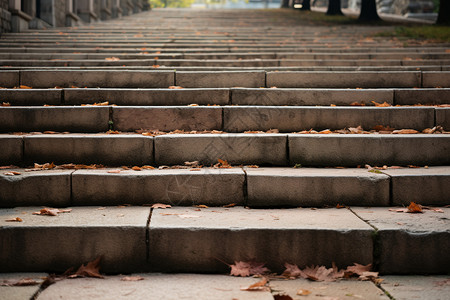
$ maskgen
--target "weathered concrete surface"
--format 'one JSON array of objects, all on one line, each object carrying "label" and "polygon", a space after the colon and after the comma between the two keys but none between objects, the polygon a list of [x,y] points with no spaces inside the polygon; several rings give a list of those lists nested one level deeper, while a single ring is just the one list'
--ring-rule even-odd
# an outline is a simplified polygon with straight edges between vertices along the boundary
[{"label": "weathered concrete surface", "polygon": [[29,299],[39,290],[40,284],[47,275],[46,273],[0,273],[0,283],[5,281],[10,282],[16,282],[23,279],[30,279],[35,281],[39,284],[30,286],[0,286],[0,299],[17,300]]},{"label": "weathered concrete surface", "polygon": [[234,277],[223,275],[176,274],[155,274],[133,274],[130,276],[141,276],[145,280],[135,281],[120,281],[126,276],[121,276],[107,277],[103,279],[82,278],[82,279],[60,281],[46,289],[39,297],[39,299],[47,300],[60,299],[91,299],[106,300],[115,298],[122,299],[152,299],[156,300],[165,299],[169,300],[188,299],[229,299],[252,300],[270,300],[274,298],[271,293],[267,291],[250,292],[240,290],[241,287],[247,287],[259,281],[259,278],[250,278]]},{"label": "weathered concrete surface", "polygon": [[450,108],[438,108],[440,107],[436,108],[436,125],[439,125],[443,127],[445,131],[446,130],[450,130]]},{"label": "weathered concrete surface", "polygon": [[40,163],[50,162],[59,163],[73,163],[100,164],[116,166],[117,165],[144,165],[153,163],[153,138],[140,135],[101,135],[87,134],[83,135],[79,134],[49,135],[43,135],[24,136],[24,161],[31,163],[35,162]]},{"label": "weathered concrete surface", "polygon": [[228,106],[224,108],[224,131],[231,132],[243,132],[247,130],[262,130],[264,131],[275,128],[283,132],[290,132],[306,130],[313,128],[317,130],[332,129],[331,130],[362,126],[366,130],[371,129],[377,125],[389,126],[393,128],[408,128],[420,130],[434,126],[434,108],[412,107],[311,107],[306,106],[294,107],[266,106],[263,107],[257,106],[240,107]]},{"label": "weathered concrete surface", "polygon": [[290,88],[317,88],[321,87],[328,88],[377,88],[400,87],[420,87],[421,72],[372,72],[366,71],[362,72],[339,72],[267,72],[267,87]]},{"label": "weathered concrete surface", "polygon": [[444,88],[449,88],[450,86],[450,71],[444,71],[440,72],[422,72],[422,87],[433,88],[439,87]]},{"label": "weathered concrete surface", "polygon": [[[130,272],[144,269],[146,257],[146,225],[150,209],[143,207],[110,207],[106,208],[92,207],[74,207],[70,213],[61,213],[56,216],[32,215],[33,212],[39,211],[42,207],[21,207],[13,209],[5,209],[0,211],[0,219],[2,223],[0,230],[0,237],[3,246],[0,248],[1,272],[40,271],[64,272],[70,267],[77,267],[94,259],[101,255],[104,256],[101,265],[101,270],[105,272]],[[20,217],[24,222],[4,222],[5,219]]]},{"label": "weathered concrete surface", "polygon": [[437,167],[421,168],[391,169],[381,171],[391,177],[392,187],[392,201],[394,205],[408,205],[412,202],[424,205],[439,205],[444,206],[450,204],[450,167],[446,166],[435,166]]},{"label": "weathered concrete surface", "polygon": [[0,130],[3,132],[29,132],[33,131],[82,132],[104,132],[108,130],[109,112],[109,107],[4,107],[0,109]]},{"label": "weathered concrete surface", "polygon": [[381,283],[381,287],[387,291],[394,299],[399,300],[421,299],[446,300],[450,294],[450,283],[449,276],[381,276],[385,280]]},{"label": "weathered concrete surface", "polygon": [[0,164],[2,165],[19,164],[23,159],[23,141],[22,136],[16,136],[12,135],[0,134],[0,144],[1,148],[0,155]]},{"label": "weathered concrete surface", "polygon": [[[7,207],[47,205],[49,206],[64,207],[70,205],[71,195],[71,176],[72,170],[47,170],[28,172],[24,171],[27,169],[5,169],[0,171],[0,207]],[[12,176],[5,174],[14,171],[21,174]]]},{"label": "weathered concrete surface", "polygon": [[204,168],[200,170],[175,169],[132,171],[121,170],[120,173],[107,173],[118,169],[92,170],[78,170],[72,175],[73,185],[72,189],[73,205],[110,205],[127,203],[137,205],[157,203],[165,203],[173,205],[198,205],[219,206],[233,203],[244,205],[244,172],[239,168],[227,169],[208,169]]},{"label": "weathered concrete surface", "polygon": [[154,210],[150,224],[149,243],[150,268],[156,271],[226,272],[228,267],[216,259],[230,263],[234,261],[254,259],[259,262],[265,262],[272,271],[280,272],[284,263],[289,262],[303,267],[310,264],[329,265],[334,261],[339,266],[347,266],[357,261],[366,264],[372,262],[372,228],[346,209],[313,209],[257,210],[235,207],[233,208],[211,208],[198,211],[194,208],[173,208],[169,210]]},{"label": "weathered concrete surface", "polygon": [[245,71],[201,72],[177,71],[176,74],[176,85],[187,88],[220,88],[243,87],[265,87],[265,71]]},{"label": "weathered concrete surface", "polygon": [[222,130],[222,108],[218,107],[148,107],[140,106],[136,107],[126,106],[121,107],[113,107],[112,117],[115,130],[124,131],[134,131],[140,129],[157,129],[163,131],[184,130],[188,131],[197,130]]},{"label": "weathered concrete surface", "polygon": [[123,105],[135,105],[162,106],[185,105],[193,104],[206,105],[210,104],[225,105],[229,104],[229,89],[116,89],[113,88],[109,89],[64,89],[64,99],[66,104],[80,104],[109,101],[110,104]]},{"label": "weathered concrete surface", "polygon": [[0,73],[0,87],[10,88],[14,87],[19,86],[19,71],[8,71],[2,70]]},{"label": "weathered concrete surface", "polygon": [[308,105],[323,105],[327,106],[331,104],[340,105],[349,105],[354,102],[363,102],[369,104],[371,98],[380,103],[386,102],[393,105],[393,90],[389,89],[356,89],[352,90],[344,89],[293,89],[289,88],[283,89],[263,89],[257,88],[251,89],[237,88],[231,89],[232,99],[232,104],[243,105],[281,105],[297,106]]},{"label": "weathered concrete surface", "polygon": [[[372,282],[368,281],[344,280],[336,282],[315,282],[304,279],[298,279],[294,280],[271,280],[269,284],[273,291],[273,295],[289,295],[293,300],[312,299],[316,300],[333,299],[356,299],[379,300],[383,299],[387,300],[390,298],[385,295],[383,291],[376,287]],[[311,292],[309,295],[299,295],[296,293],[300,290],[305,290]]]},{"label": "weathered concrete surface", "polygon": [[391,211],[387,208],[351,208],[357,215],[378,229],[376,238],[379,260],[379,271],[383,274],[432,274],[447,273],[450,268],[450,259],[448,252],[450,245],[450,208],[442,208],[443,213],[430,210],[425,210],[423,214],[416,214]]},{"label": "weathered concrete surface", "polygon": [[85,87],[108,87],[139,88],[165,88],[174,85],[174,71],[140,71],[120,70],[98,71],[90,70],[82,71],[72,70],[68,71],[62,70],[42,71],[28,70],[21,72],[21,84],[36,88],[69,87],[75,86],[80,88]]},{"label": "weathered concrete surface", "polygon": [[245,168],[247,176],[248,196],[248,206],[255,206],[271,207],[282,206],[314,206],[319,207],[327,205],[334,206],[338,204],[345,205],[368,206],[385,206],[389,205],[389,177],[385,175],[370,173],[365,169],[342,169],[290,168]]},{"label": "weathered concrete surface", "polygon": [[231,164],[235,165],[246,164],[271,165],[287,165],[286,144],[286,135],[276,134],[202,134],[194,135],[190,134],[182,135],[175,134],[155,137],[155,162],[159,165],[184,164],[185,161],[198,161],[202,164],[208,165],[217,163],[219,159],[226,160]]},{"label": "weathered concrete surface", "polygon": [[353,166],[369,164],[373,166],[394,165],[445,165],[450,163],[450,135],[428,135],[424,134],[402,135],[381,134],[377,135],[373,134],[369,135],[358,134],[350,135],[326,134],[289,134],[289,147],[290,163],[293,165],[299,163],[305,166]]},{"label": "weathered concrete surface", "polygon": [[31,106],[33,105],[38,106],[47,104],[48,105],[61,105],[61,93],[62,93],[60,89],[0,89],[0,100],[3,102],[7,102],[14,106],[24,105],[27,106]]},{"label": "weathered concrete surface", "polygon": [[450,103],[450,89],[444,89],[446,88],[438,89],[395,89],[395,105],[403,105],[426,104],[446,104]]}]

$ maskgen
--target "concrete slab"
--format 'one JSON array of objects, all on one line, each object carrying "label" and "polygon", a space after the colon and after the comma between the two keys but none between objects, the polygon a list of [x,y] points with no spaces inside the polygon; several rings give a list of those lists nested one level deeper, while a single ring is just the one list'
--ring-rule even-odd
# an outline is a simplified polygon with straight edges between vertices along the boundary
[{"label": "concrete slab", "polygon": [[26,299],[31,299],[34,294],[38,291],[40,287],[40,283],[42,283],[44,279],[47,275],[46,273],[0,273],[0,282],[3,282],[4,280],[11,281],[18,281],[24,279],[30,279],[35,281],[39,284],[30,286],[0,286],[0,295],[1,299],[21,300]]},{"label": "concrete slab", "polygon": [[194,208],[182,208],[178,207],[167,210],[154,210],[150,224],[149,239],[149,261],[151,269],[178,272],[226,272],[230,269],[221,261],[229,262],[254,260],[260,262],[265,262],[267,267],[275,272],[282,272],[284,262],[296,264],[301,267],[312,264],[329,265],[334,261],[339,266],[347,266],[357,261],[366,264],[372,262],[372,228],[346,209],[321,209],[317,210],[305,209],[263,210],[246,209],[241,207],[202,209],[198,211]]},{"label": "concrete slab", "polygon": [[184,130],[188,131],[197,130],[222,130],[222,108],[218,107],[160,107],[162,106],[154,107],[140,106],[136,107],[126,106],[112,108],[112,118],[115,130],[124,131],[133,131],[141,129],[157,129],[163,131]]},{"label": "concrete slab", "polygon": [[205,72],[176,71],[176,85],[186,88],[220,88],[243,87],[265,87],[265,77],[266,75],[264,71],[237,71]]},{"label": "concrete slab", "polygon": [[78,170],[72,176],[73,188],[72,186],[73,205],[111,205],[127,203],[137,205],[159,203],[165,203],[173,205],[183,205],[187,206],[194,205],[220,206],[232,203],[239,205],[244,205],[244,173],[242,169],[214,169],[204,168],[200,170],[181,169],[147,170],[139,171],[123,170],[119,173],[107,173],[112,169],[98,170]]},{"label": "concrete slab", "polygon": [[439,125],[443,127],[445,131],[446,130],[450,130],[450,108],[442,108],[438,107],[435,111],[436,117],[436,125]]},{"label": "concrete slab", "polygon": [[352,208],[353,211],[361,218],[377,228],[376,242],[378,251],[377,258],[379,267],[379,271],[383,274],[432,274],[447,273],[450,268],[450,258],[448,255],[448,250],[450,246],[450,208],[442,208],[443,213],[428,210],[421,214],[416,214],[391,211],[387,208],[373,208]]},{"label": "concrete slab", "polygon": [[395,103],[397,105],[403,105],[426,104],[432,104],[436,105],[441,104],[446,104],[450,103],[450,89],[443,88],[441,89],[430,88],[428,89],[395,89],[394,93]]},{"label": "concrete slab", "polygon": [[450,158],[448,154],[450,150],[450,136],[446,135],[434,135],[418,134],[410,135],[372,134],[368,135],[360,134],[349,135],[327,134],[289,134],[289,158],[291,166],[299,163],[305,166],[347,166],[354,167],[358,165],[364,166],[366,163],[372,166],[395,165],[417,165],[421,166],[430,165],[446,165],[450,163]]},{"label": "concrete slab", "polygon": [[252,300],[270,300],[274,298],[271,293],[267,291],[249,292],[240,290],[241,287],[247,287],[259,281],[259,278],[241,278],[223,275],[178,274],[134,274],[131,276],[142,276],[144,279],[140,281],[120,281],[125,276],[109,276],[102,280],[85,278],[60,281],[46,289],[39,297],[39,299],[48,300],[64,298],[65,299],[78,299],[82,298],[101,299],[110,299],[115,298],[122,299],[126,298],[139,299],[152,299],[156,300],[163,299],[171,300],[186,299],[229,299]]},{"label": "concrete slab", "polygon": [[[101,265],[101,272],[130,272],[144,269],[146,258],[146,226],[149,215],[150,209],[143,207],[109,207],[105,208],[91,207],[73,207],[71,213],[61,213],[56,216],[32,215],[43,207],[21,207],[13,209],[6,209],[0,210],[0,219],[2,223],[0,230],[0,237],[3,243],[0,253],[2,263],[0,270],[4,272],[39,271],[63,272],[70,267],[77,267],[94,259],[101,255],[104,255]],[[19,216],[23,222],[3,222],[7,219],[14,218]]]},{"label": "concrete slab", "polygon": [[289,88],[277,89],[250,89],[239,88],[235,89],[231,89],[232,99],[232,104],[243,105],[285,105],[292,106],[313,105],[311,106],[322,105],[329,106],[330,104],[341,105],[349,105],[354,102],[362,102],[369,103],[373,100],[381,103],[385,102],[393,104],[393,90],[389,89],[355,89],[351,90],[347,89],[293,89]]},{"label": "concrete slab", "polygon": [[450,204],[450,167],[444,166],[436,166],[438,167],[420,168],[412,168],[383,170],[383,172],[391,177],[392,187],[392,200],[394,205],[408,205],[412,202],[424,205],[439,205],[444,206]]},{"label": "concrete slab", "polygon": [[287,157],[286,148],[287,136],[280,134],[184,134],[174,134],[155,137],[155,163],[159,165],[163,165],[184,164],[185,161],[198,161],[202,164],[209,165],[217,163],[219,159],[226,160],[233,165],[247,164],[268,165],[280,165],[282,166],[287,164]]},{"label": "concrete slab", "polygon": [[104,132],[108,130],[109,126],[109,107],[2,107],[0,110],[0,131],[5,132],[29,132],[42,131],[71,132]]},{"label": "concrete slab", "polygon": [[40,163],[53,162],[57,164],[66,163],[102,164],[111,166],[132,165],[144,165],[153,163],[153,138],[140,135],[134,135],[80,134],[54,134],[50,135],[44,134],[42,135],[24,136],[24,160],[29,163]]},{"label": "concrete slab", "polygon": [[422,87],[433,88],[439,87],[444,88],[449,88],[450,86],[450,71],[443,71],[441,72],[422,72]]},{"label": "concrete slab", "polygon": [[[71,195],[71,176],[72,170],[47,170],[28,172],[23,169],[6,169],[0,171],[0,207],[34,206],[39,205],[45,205],[59,207],[64,207],[70,205]],[[19,175],[12,176],[4,174],[12,171],[21,173]]]},{"label": "concrete slab", "polygon": [[3,70],[1,71],[0,72],[0,87],[8,88],[17,87],[20,85],[19,80],[19,71],[15,71]]},{"label": "concrete slab", "polygon": [[0,89],[0,98],[2,102],[7,102],[14,106],[39,106],[47,104],[48,105],[62,105],[61,95],[62,93],[60,89]]},{"label": "concrete slab", "polygon": [[[357,298],[355,299],[379,300],[383,299],[388,300],[389,298],[383,291],[375,286],[372,282],[368,281],[344,280],[336,282],[315,282],[304,279],[298,279],[294,280],[271,280],[269,285],[273,290],[273,295],[288,295],[293,299],[297,300],[308,299],[320,300],[327,299],[348,299]],[[306,296],[296,294],[300,290],[306,290],[312,292]]]},{"label": "concrete slab", "polygon": [[378,88],[401,87],[421,87],[421,72],[373,72],[365,71],[363,72],[277,72],[267,72],[267,87],[290,88],[317,88],[321,87],[328,88]]},{"label": "concrete slab", "polygon": [[389,205],[389,177],[382,174],[369,173],[366,169],[342,169],[290,168],[245,168],[247,176],[248,196],[248,206],[255,206],[271,207],[282,206],[311,206],[320,207],[328,205],[335,206],[338,204],[345,205],[368,206],[385,206]]},{"label": "concrete slab", "polygon": [[381,284],[382,288],[386,290],[394,299],[402,300],[417,299],[424,299],[443,300],[448,299],[448,295],[450,294],[450,289],[449,276],[381,276],[384,280]]},{"label": "concrete slab", "polygon": [[225,105],[229,104],[229,89],[113,89],[91,89],[64,89],[64,99],[66,104],[82,104],[94,102],[101,102],[108,101],[112,104],[121,105],[135,105],[162,106],[185,105],[193,104],[206,105],[210,104]]},{"label": "concrete slab", "polygon": [[249,130],[261,130],[266,131],[275,128],[282,132],[292,132],[312,129],[319,130],[329,129],[333,130],[361,126],[365,129],[371,129],[377,125],[389,126],[393,128],[408,128],[420,130],[434,126],[434,109],[421,107],[310,107],[306,106],[294,107],[266,106],[230,107],[223,107],[224,111],[224,131],[229,132],[243,132]]},{"label": "concrete slab", "polygon": [[36,88],[51,88],[56,86],[63,87],[69,87],[73,86],[80,87],[103,87],[144,88],[165,88],[174,85],[174,71],[136,71],[124,70],[94,71],[87,70],[83,71],[79,71],[71,70],[72,71],[57,70],[47,71],[27,70],[21,72],[21,84]]},{"label": "concrete slab", "polygon": [[0,164],[5,165],[18,164],[22,162],[23,158],[23,140],[22,136],[16,136],[12,135],[0,134],[0,143],[1,147],[0,156]]}]

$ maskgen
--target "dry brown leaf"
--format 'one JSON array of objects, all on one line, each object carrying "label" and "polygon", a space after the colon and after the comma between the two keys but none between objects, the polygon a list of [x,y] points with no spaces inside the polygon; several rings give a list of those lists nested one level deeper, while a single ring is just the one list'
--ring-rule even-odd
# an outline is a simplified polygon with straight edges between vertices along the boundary
[{"label": "dry brown leaf", "polygon": [[142,168],[138,166],[133,166],[131,169],[135,171],[142,171]]},{"label": "dry brown leaf", "polygon": [[0,282],[0,286],[31,286],[40,284],[40,283],[33,279],[29,278],[23,278],[19,280],[3,280],[3,282]]},{"label": "dry brown leaf", "polygon": [[107,173],[111,173],[116,174],[121,172],[121,170],[117,169],[115,170],[111,170],[107,171]]},{"label": "dry brown leaf", "polygon": [[232,168],[232,167],[228,162],[227,160],[218,159],[218,163],[213,166],[216,168]]},{"label": "dry brown leaf", "polygon": [[254,275],[262,275],[262,274],[270,272],[268,268],[264,267],[265,263],[251,262],[235,261],[235,262],[234,266],[233,264],[229,265],[231,269],[230,274],[232,276],[237,276],[246,277]]},{"label": "dry brown leaf", "polygon": [[231,203],[223,206],[224,208],[228,208],[233,207],[237,205],[236,203]]},{"label": "dry brown leaf", "polygon": [[420,204],[417,204],[413,202],[411,202],[409,206],[406,208],[408,209],[407,212],[410,213],[423,213],[423,212],[422,208]]},{"label": "dry brown leaf", "polygon": [[73,210],[71,209],[56,209],[48,208],[44,208],[37,212],[33,212],[33,215],[43,215],[56,216],[60,213],[69,213]]},{"label": "dry brown leaf", "polygon": [[21,175],[21,174],[20,172],[12,171],[10,172],[5,172],[4,175],[10,176],[14,176]]},{"label": "dry brown leaf", "polygon": [[150,207],[152,208],[156,208],[154,209],[161,208],[159,209],[171,208],[172,206],[167,204],[157,203],[154,204]]},{"label": "dry brown leaf", "polygon": [[292,277],[296,278],[302,276],[302,272],[298,267],[298,266],[293,264],[285,263],[284,265],[286,269],[285,270],[282,274],[282,276],[288,277]]},{"label": "dry brown leaf", "polygon": [[364,281],[371,280],[377,278],[379,273],[378,272],[374,272],[366,271],[368,272],[364,272],[359,276],[358,280]]},{"label": "dry brown leaf", "polygon": [[155,167],[149,165],[145,165],[140,168],[148,170],[151,169],[155,169]]},{"label": "dry brown leaf", "polygon": [[86,266],[84,264],[80,266],[78,270],[72,275],[68,276],[70,278],[86,277],[103,278],[103,276],[99,273],[101,258],[102,260],[102,256],[99,257],[93,261],[87,263]]},{"label": "dry brown leaf", "polygon": [[107,61],[118,61],[121,59],[117,57],[108,57],[104,59]]},{"label": "dry brown leaf", "polygon": [[365,103],[363,102],[358,103],[360,102],[353,102],[349,105],[354,106],[365,106]]},{"label": "dry brown leaf", "polygon": [[12,169],[17,168],[17,167],[13,165],[10,165],[6,166],[0,166],[0,170],[3,169]]},{"label": "dry brown leaf", "polygon": [[388,103],[387,102],[379,103],[375,101],[371,101],[371,103],[372,103],[377,107],[389,107],[392,106]]},{"label": "dry brown leaf", "polygon": [[31,89],[33,88],[25,85],[20,85],[19,88],[22,89]]},{"label": "dry brown leaf", "polygon": [[120,131],[117,131],[109,130],[105,133],[108,134],[120,134]]},{"label": "dry brown leaf", "polygon": [[139,281],[144,280],[144,278],[140,276],[127,276],[120,279],[122,281]]},{"label": "dry brown leaf", "polygon": [[8,102],[2,102],[2,104],[0,106],[10,106],[12,105]]},{"label": "dry brown leaf", "polygon": [[391,132],[395,130],[395,129],[388,126],[384,127],[386,126],[381,125],[377,125],[372,128],[372,129],[379,132],[380,131],[389,131]]},{"label": "dry brown leaf", "polygon": [[419,133],[419,131],[412,129],[403,129],[399,130],[396,130],[392,131],[392,134],[415,134]]},{"label": "dry brown leaf", "polygon": [[195,205],[195,207],[200,208],[210,208],[208,206],[204,205]]},{"label": "dry brown leaf", "polygon": [[355,262],[353,266],[348,266],[346,270],[345,271],[345,277],[350,277],[354,275],[355,274],[359,276],[360,276],[365,272],[369,272],[371,269],[373,264],[363,265],[356,263]]},{"label": "dry brown leaf", "polygon": [[179,86],[170,86],[167,88],[172,89],[183,89],[183,87]]},{"label": "dry brown leaf", "polygon": [[304,289],[300,289],[296,291],[298,292],[296,293],[297,295],[306,296],[312,293],[311,292],[311,291]]},{"label": "dry brown leaf", "polygon": [[268,281],[266,277],[263,277],[261,280],[245,288],[241,288],[241,290],[246,291],[270,291],[270,287],[269,287],[265,285],[269,282]]},{"label": "dry brown leaf", "polygon": [[21,218],[17,217],[15,218],[7,219],[4,221],[9,222],[22,222],[23,220]]},{"label": "dry brown leaf", "polygon": [[338,209],[345,208],[346,206],[345,205],[337,204],[336,207]]}]

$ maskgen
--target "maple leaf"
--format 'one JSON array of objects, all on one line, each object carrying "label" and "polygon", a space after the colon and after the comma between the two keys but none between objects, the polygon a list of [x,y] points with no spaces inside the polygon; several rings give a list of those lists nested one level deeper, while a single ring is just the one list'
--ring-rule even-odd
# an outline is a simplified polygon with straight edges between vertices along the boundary
[{"label": "maple leaf", "polygon": [[346,270],[345,271],[345,276],[348,277],[352,276],[355,274],[360,276],[361,275],[365,272],[369,272],[371,269],[373,264],[363,265],[356,263],[354,263],[354,266],[348,266]]},{"label": "maple leaf", "polygon": [[259,281],[245,288],[241,288],[241,290],[246,291],[271,291],[270,287],[269,287],[265,285],[269,282],[268,281],[266,277],[263,277],[262,280]]},{"label": "maple leaf", "polygon": [[231,268],[230,275],[235,276],[247,277],[253,275],[260,275],[266,273],[271,271],[263,265],[266,263],[250,262],[245,262],[241,261],[237,262],[235,260],[235,264],[229,265]]},{"label": "maple leaf", "polygon": [[99,256],[98,258],[92,261],[87,263],[86,266],[83,263],[76,272],[72,275],[68,276],[70,278],[86,277],[103,278],[103,276],[99,273],[101,258],[102,260],[102,256]]},{"label": "maple leaf", "polygon": [[413,202],[411,202],[409,206],[406,208],[408,209],[407,212],[410,213],[423,213],[421,205],[417,204]]},{"label": "maple leaf", "polygon": [[298,267],[298,266],[293,264],[285,263],[284,265],[286,269],[285,270],[282,274],[282,276],[288,277],[292,277],[296,278],[302,276],[302,272]]}]

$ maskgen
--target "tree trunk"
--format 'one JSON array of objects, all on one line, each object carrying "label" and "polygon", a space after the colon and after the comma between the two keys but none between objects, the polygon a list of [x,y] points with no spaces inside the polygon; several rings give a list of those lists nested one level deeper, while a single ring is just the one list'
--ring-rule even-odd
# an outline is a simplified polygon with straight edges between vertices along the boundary
[{"label": "tree trunk", "polygon": [[301,10],[311,10],[310,0],[303,0],[303,1],[302,5]]},{"label": "tree trunk", "polygon": [[361,0],[361,11],[358,20],[364,22],[377,21],[381,20],[378,15],[376,5],[376,0]]},{"label": "tree trunk", "polygon": [[441,0],[439,5],[439,9],[438,18],[436,24],[443,25],[450,25],[450,1],[446,0]]},{"label": "tree trunk", "polygon": [[289,6],[289,0],[282,0],[281,3],[281,8],[288,8]]},{"label": "tree trunk", "polygon": [[343,15],[342,11],[341,10],[341,0],[329,0],[328,10],[327,10],[326,14],[329,15]]}]

